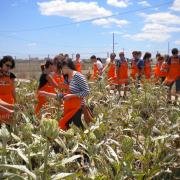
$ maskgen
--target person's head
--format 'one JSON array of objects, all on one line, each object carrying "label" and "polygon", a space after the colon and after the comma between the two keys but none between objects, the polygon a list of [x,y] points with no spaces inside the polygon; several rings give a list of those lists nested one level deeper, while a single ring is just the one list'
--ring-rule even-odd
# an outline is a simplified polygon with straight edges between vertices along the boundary
[{"label": "person's head", "polygon": [[92,55],[90,58],[91,62],[95,63],[96,61],[97,63],[97,59],[95,55]]},{"label": "person's head", "polygon": [[162,54],[158,53],[156,55],[156,59],[158,59],[161,55]]},{"label": "person's head", "polygon": [[133,51],[132,54],[133,58],[136,59],[137,57],[137,51]]},{"label": "person's head", "polygon": [[139,51],[137,53],[137,57],[139,60],[142,56],[142,53],[143,52]]},{"label": "person's head", "polygon": [[77,60],[80,59],[80,54],[78,53],[77,52],[76,57]]},{"label": "person's head", "polygon": [[58,71],[57,70],[57,64],[65,59],[66,58],[62,55],[58,55],[54,57],[53,62],[54,68],[54,72]]},{"label": "person's head", "polygon": [[13,56],[5,56],[1,59],[0,63],[0,67],[2,70],[7,72],[15,67],[15,62],[13,58],[11,57]]},{"label": "person's head", "polygon": [[120,52],[119,55],[120,59],[124,59],[125,57],[124,52]]},{"label": "person's head", "polygon": [[178,49],[177,48],[173,48],[172,51],[171,51],[173,56],[178,56]]},{"label": "person's head", "polygon": [[115,53],[111,53],[110,56],[111,61],[114,60],[115,60],[116,56],[116,54]]},{"label": "person's head", "polygon": [[76,69],[76,68],[72,60],[73,59],[68,58],[68,59],[62,61],[58,63],[57,68],[60,73],[61,71],[63,75],[67,75],[73,71],[77,70]]},{"label": "person's head", "polygon": [[53,61],[49,59],[48,59],[43,66],[42,64],[41,67],[42,72],[45,70],[49,72],[52,72],[54,69],[53,65]]},{"label": "person's head", "polygon": [[151,57],[151,53],[147,52],[144,54],[143,60],[149,60]]},{"label": "person's head", "polygon": [[66,54],[63,56],[67,59],[70,57],[68,56],[70,55]]},{"label": "person's head", "polygon": [[163,56],[161,54],[157,59],[157,61],[161,63],[165,60]]}]

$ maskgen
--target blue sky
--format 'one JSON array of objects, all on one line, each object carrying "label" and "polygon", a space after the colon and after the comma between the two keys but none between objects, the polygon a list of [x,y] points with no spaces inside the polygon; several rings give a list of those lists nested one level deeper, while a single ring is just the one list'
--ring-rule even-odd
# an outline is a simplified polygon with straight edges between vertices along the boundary
[{"label": "blue sky", "polygon": [[170,44],[170,48],[175,47],[180,47],[180,0],[122,0],[103,0],[99,1],[95,0],[0,0],[0,56],[8,54],[18,57],[28,57],[28,55],[41,57],[49,55],[52,57],[61,52],[72,54],[81,53],[82,58],[87,58],[93,54],[103,57],[107,57],[107,52],[112,52],[112,32],[115,32],[115,52],[117,53],[123,50],[123,47],[127,56],[130,57],[133,50],[149,51],[154,54],[158,51],[163,53],[167,53],[168,41]]}]

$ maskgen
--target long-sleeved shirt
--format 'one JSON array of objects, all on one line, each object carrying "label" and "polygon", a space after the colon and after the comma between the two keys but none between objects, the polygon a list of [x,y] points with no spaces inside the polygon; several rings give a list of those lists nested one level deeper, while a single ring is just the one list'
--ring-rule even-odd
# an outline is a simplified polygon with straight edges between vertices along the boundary
[{"label": "long-sleeved shirt", "polygon": [[89,91],[90,91],[88,84],[85,78],[81,73],[77,72],[76,72],[71,81],[69,84],[70,93],[75,94],[80,97],[82,98],[82,105],[86,104],[85,103],[85,97],[89,95]]}]

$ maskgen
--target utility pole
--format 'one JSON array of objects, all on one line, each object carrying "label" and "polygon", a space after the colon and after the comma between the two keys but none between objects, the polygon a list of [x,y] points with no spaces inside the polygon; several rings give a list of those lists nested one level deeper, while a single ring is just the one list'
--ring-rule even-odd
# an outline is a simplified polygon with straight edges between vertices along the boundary
[{"label": "utility pole", "polygon": [[74,57],[74,53],[72,53],[72,61]]},{"label": "utility pole", "polygon": [[114,52],[114,44],[115,46],[114,39],[114,31],[113,34],[113,54]]}]

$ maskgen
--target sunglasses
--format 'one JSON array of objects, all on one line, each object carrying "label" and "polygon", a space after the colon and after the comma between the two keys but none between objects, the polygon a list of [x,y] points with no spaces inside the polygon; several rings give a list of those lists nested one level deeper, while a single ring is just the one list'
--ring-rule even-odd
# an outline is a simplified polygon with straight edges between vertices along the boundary
[{"label": "sunglasses", "polygon": [[13,66],[10,64],[5,64],[7,68],[8,67],[11,68]]}]

